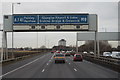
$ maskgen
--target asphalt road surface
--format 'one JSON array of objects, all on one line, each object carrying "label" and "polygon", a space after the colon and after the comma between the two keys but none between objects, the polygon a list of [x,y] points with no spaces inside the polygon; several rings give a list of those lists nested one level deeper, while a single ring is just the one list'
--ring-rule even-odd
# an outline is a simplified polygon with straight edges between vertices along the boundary
[{"label": "asphalt road surface", "polygon": [[35,56],[35,57],[20,61],[16,63],[11,64],[4,66],[3,65],[2,71],[3,69],[2,74],[2,76],[0,77],[7,78],[118,78],[118,73],[114,71],[104,67],[98,65],[87,61],[83,60],[83,62],[74,62],[72,59],[72,57],[66,57],[66,63],[60,63],[56,64],[54,63],[53,54],[49,53],[45,55],[43,55]]}]

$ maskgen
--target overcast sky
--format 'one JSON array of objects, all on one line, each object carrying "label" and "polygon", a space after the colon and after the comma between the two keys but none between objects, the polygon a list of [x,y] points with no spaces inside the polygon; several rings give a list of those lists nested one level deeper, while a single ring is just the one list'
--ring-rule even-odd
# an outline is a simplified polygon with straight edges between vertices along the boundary
[{"label": "overcast sky", "polygon": [[[73,1],[75,2],[20,2],[22,3],[19,5],[15,4],[14,7],[14,14],[32,14],[49,13],[64,13],[64,12],[68,13],[72,12],[73,13],[82,13],[97,14],[98,16],[98,31],[101,32],[118,32],[118,0],[114,0],[116,2],[113,2],[113,0],[109,0],[111,2],[77,2]],[[33,32],[35,33],[15,33],[14,39],[15,38],[14,46],[17,47],[21,47],[25,46],[32,47],[36,47],[38,43],[38,47],[39,47],[46,44],[47,47],[51,47],[58,44],[58,40],[59,40],[63,38],[67,40],[67,45],[75,45],[76,38],[76,34],[74,33],[64,33],[66,32],[58,33],[50,33],[52,32],[46,33],[39,33]],[[3,1],[2,4],[2,11],[0,11],[0,18],[2,18],[2,15],[8,14],[7,15],[11,14],[11,3],[6,1]],[[11,47],[11,33],[9,33],[8,42],[8,46]],[[116,46],[116,43],[112,43],[112,45]],[[2,20],[0,20],[1,25],[2,24]],[[38,35],[38,39],[37,38],[37,33]],[[70,0],[72,1],[74,0]],[[0,4],[1,6],[1,2]],[[37,39],[38,41],[37,43]]]}]

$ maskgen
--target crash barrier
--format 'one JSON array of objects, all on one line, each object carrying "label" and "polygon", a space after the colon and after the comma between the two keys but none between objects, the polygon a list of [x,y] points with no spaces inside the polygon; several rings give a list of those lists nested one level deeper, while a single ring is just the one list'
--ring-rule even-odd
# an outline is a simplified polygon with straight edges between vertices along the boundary
[{"label": "crash barrier", "polygon": [[[40,53],[43,53],[40,51],[14,51],[12,56],[12,52],[9,51],[8,54],[8,59],[12,58],[12,57],[16,58],[29,55]],[[5,57],[4,59],[6,59]]]},{"label": "crash barrier", "polygon": [[107,57],[97,57],[93,55],[91,55],[83,54],[83,58],[88,61],[101,65],[116,71],[119,72],[120,72],[120,59],[111,58]]},{"label": "crash barrier", "polygon": [[[48,52],[39,52],[41,53],[36,52],[36,53],[29,54],[20,56],[16,56],[13,58],[4,59],[3,61],[0,61],[0,63],[3,63],[1,64],[8,62],[16,61],[30,57],[38,55],[43,55],[47,53]],[[16,53],[15,52],[15,54],[16,54]]]},{"label": "crash barrier", "polygon": [[15,58],[7,59],[2,61],[2,63],[13,61],[14,61],[26,58],[32,56],[30,55],[26,55],[28,56],[23,56]]}]

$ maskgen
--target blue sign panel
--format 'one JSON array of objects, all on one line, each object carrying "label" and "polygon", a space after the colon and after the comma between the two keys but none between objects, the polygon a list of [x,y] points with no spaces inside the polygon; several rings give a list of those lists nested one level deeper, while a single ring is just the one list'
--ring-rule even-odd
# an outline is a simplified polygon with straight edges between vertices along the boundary
[{"label": "blue sign panel", "polygon": [[88,24],[88,16],[86,15],[40,15],[39,18],[39,24]]},{"label": "blue sign panel", "polygon": [[13,16],[13,24],[37,24],[38,22],[38,16],[36,15],[19,15],[17,16]]},{"label": "blue sign panel", "polygon": [[60,15],[14,15],[14,17],[13,20],[14,18],[13,24],[88,24],[88,15],[66,15],[62,14]]}]

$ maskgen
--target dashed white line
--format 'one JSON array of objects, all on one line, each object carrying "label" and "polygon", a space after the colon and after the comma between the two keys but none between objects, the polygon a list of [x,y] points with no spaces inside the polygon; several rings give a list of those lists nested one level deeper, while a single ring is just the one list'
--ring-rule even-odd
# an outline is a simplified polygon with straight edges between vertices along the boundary
[{"label": "dashed white line", "polygon": [[70,62],[69,64],[71,64]]},{"label": "dashed white line", "polygon": [[78,70],[74,68],[74,71],[76,71]]},{"label": "dashed white line", "polygon": [[[47,66],[46,65],[42,71],[43,73],[45,70],[45,68],[50,64],[48,63],[52,61],[50,59],[49,62],[46,64]],[[52,59],[54,55],[50,58]]]},{"label": "dashed white line", "polygon": [[46,64],[49,65],[49,63]]},{"label": "dashed white line", "polygon": [[55,54],[51,57],[52,60]]},{"label": "dashed white line", "polygon": [[44,69],[41,71],[44,72],[46,70]]}]

